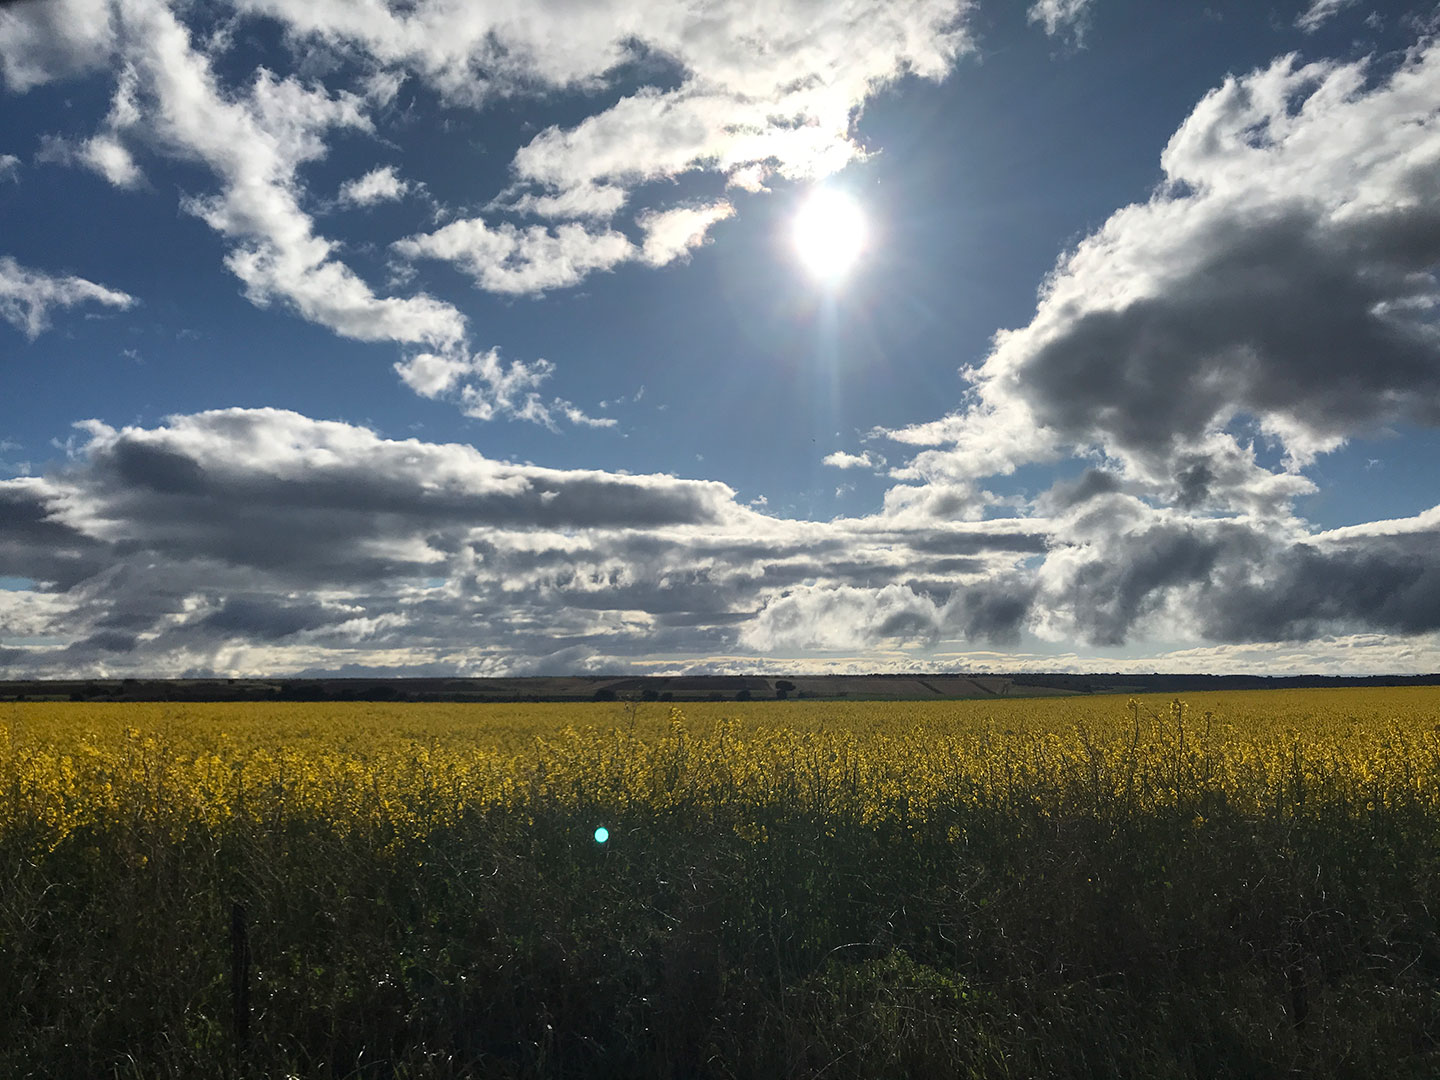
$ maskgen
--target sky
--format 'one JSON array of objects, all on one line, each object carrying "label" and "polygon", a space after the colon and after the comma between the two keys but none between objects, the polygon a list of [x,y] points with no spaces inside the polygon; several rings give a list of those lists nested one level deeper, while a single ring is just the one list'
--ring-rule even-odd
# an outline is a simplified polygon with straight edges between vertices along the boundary
[{"label": "sky", "polygon": [[647,674],[1020,670],[1399,673],[1440,671],[1440,7],[1341,0],[1153,4],[1147,0],[496,0],[24,0],[0,6],[0,677]]}]

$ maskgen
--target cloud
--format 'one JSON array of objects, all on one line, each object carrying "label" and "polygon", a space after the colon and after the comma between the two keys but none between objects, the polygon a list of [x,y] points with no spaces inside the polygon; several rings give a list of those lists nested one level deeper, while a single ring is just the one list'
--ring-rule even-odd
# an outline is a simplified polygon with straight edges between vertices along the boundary
[{"label": "cloud", "polygon": [[120,70],[110,108],[99,132],[89,138],[77,140],[54,135],[44,136],[37,161],[74,165],[93,171],[118,188],[135,189],[145,185],[144,176],[121,137],[139,124],[141,112],[138,100],[139,82],[134,67],[126,66]]},{"label": "cloud", "polygon": [[590,416],[571,403],[558,398],[556,404],[565,417],[574,425],[595,428],[613,428],[619,425],[615,418]]},{"label": "cloud", "polygon": [[411,389],[425,397],[456,400],[468,415],[484,421],[503,416],[534,422],[556,430],[556,415],[562,416],[573,425],[591,428],[612,428],[619,424],[614,418],[593,418],[569,401],[558,397],[546,403],[537,388],[553,374],[553,366],[543,359],[529,363],[519,360],[503,363],[497,348],[467,357],[455,355],[419,354],[395,365],[402,379]]},{"label": "cloud", "polygon": [[[1093,0],[1035,0],[1028,11],[1028,22],[1041,24],[1046,34],[1053,37],[1068,31],[1074,34],[1077,41],[1081,39]],[[1334,2],[1334,0],[1318,0],[1318,2]]]},{"label": "cloud", "polygon": [[[688,256],[734,208],[728,201],[667,201],[661,187],[624,223],[609,228],[647,181],[711,171],[757,191],[770,174],[796,179],[825,176],[864,154],[852,135],[860,106],[883,86],[906,75],[939,80],[972,45],[964,26],[968,0],[864,0],[842,8],[789,0],[759,10],[728,5],[702,10],[644,0],[612,0],[585,6],[538,4],[518,13],[427,0],[404,6],[277,0],[239,0],[224,32],[203,34],[198,9],[152,0],[59,0],[0,11],[0,70],[12,92],[104,67],[115,73],[111,110],[90,135],[51,135],[45,156],[91,169],[119,187],[144,184],[134,148],[206,169],[214,187],[183,199],[182,207],[208,224],[228,245],[224,261],[253,305],[284,308],[345,338],[413,348],[401,370],[434,368],[433,357],[468,366],[477,353],[461,310],[425,293],[381,296],[345,261],[342,246],[318,233],[306,205],[327,205],[307,192],[306,175],[340,137],[372,139],[403,84],[412,79],[452,108],[478,109],[504,98],[577,90],[609,103],[570,126],[541,130],[512,158],[513,183],[488,204],[487,214],[545,217],[549,227],[472,216],[392,241],[402,258],[451,261],[489,293],[539,296],[634,260],[658,267]],[[327,79],[233,69],[228,44],[238,26],[277,24],[307,72],[325,69]],[[493,394],[464,397],[467,410],[550,422],[559,414],[591,426],[602,424],[567,402],[526,397],[517,409],[506,409]],[[399,198],[419,185],[383,165],[341,187],[339,202],[359,207]],[[627,85],[639,70],[655,83]]]},{"label": "cloud", "polygon": [[608,270],[636,259],[657,267],[687,256],[691,250],[702,244],[711,225],[734,214],[732,205],[724,200],[705,206],[680,208],[644,214],[638,219],[646,237],[638,249],[624,234],[612,229],[598,230],[572,222],[553,227],[533,226],[522,228],[507,222],[490,226],[482,218],[458,219],[433,232],[404,238],[391,245],[397,253],[409,259],[432,258],[452,262],[468,272],[480,289],[504,295],[541,295],[547,291],[577,285],[592,272]]},{"label": "cloud", "polygon": [[[553,375],[553,365],[542,358],[528,363],[522,360],[501,361],[498,348],[471,355],[420,353],[396,364],[395,370],[412,390],[427,398],[453,400],[460,404],[464,412],[475,419],[488,420],[501,416],[531,421],[549,427],[555,427],[551,406],[545,403],[537,388]],[[556,399],[555,405],[569,405]]]},{"label": "cloud", "polygon": [[46,136],[37,155],[37,161],[52,163],[77,165],[97,173],[118,188],[136,188],[143,184],[145,177],[128,150],[118,139],[108,134],[100,134],[83,140],[73,141],[54,136]]},{"label": "cloud", "polygon": [[0,154],[0,182],[11,181],[18,182],[18,174],[20,159],[14,155]]},{"label": "cloud", "polygon": [[0,663],[3,672],[288,672],[360,666],[479,674],[562,668],[621,670],[645,657],[670,656],[681,666],[716,656],[793,656],[797,665],[827,666],[862,653],[870,664],[944,667],[976,647],[1065,641],[1116,650],[1140,638],[1251,650],[1244,656],[1320,655],[1335,642],[1368,635],[1376,656],[1432,657],[1440,620],[1440,507],[1411,519],[1314,534],[1293,518],[1217,517],[1149,505],[1097,472],[1072,483],[1051,518],[965,522],[932,514],[885,515],[814,522],[774,519],[745,504],[724,484],[671,477],[553,469],[495,461],[467,446],[387,439],[368,429],[277,410],[232,409],[175,417],[155,429],[87,422],[73,460],[46,476],[0,481],[0,574],[44,583],[0,595],[0,644],[18,651]]},{"label": "cloud", "polygon": [[93,6],[70,0],[43,18],[29,14],[50,5],[24,5],[26,15],[0,14],[0,57],[48,34],[44,68],[14,61],[5,68],[12,89],[73,71],[65,57],[83,55],[83,66],[98,66],[116,49],[121,55],[116,93],[100,134],[81,142],[51,141],[50,153],[97,169],[118,185],[138,183],[138,172],[116,133],[132,131],[163,154],[204,165],[220,184],[217,192],[187,199],[182,205],[234,244],[224,263],[242,281],[248,299],[261,307],[278,300],[303,317],[348,338],[454,348],[464,337],[465,320],[455,308],[422,294],[409,298],[379,297],[336,256],[333,243],[315,234],[310,217],[301,209],[300,167],[325,156],[324,134],[333,129],[372,130],[364,99],[258,69],[248,86],[234,92],[221,87],[209,57],[195,45],[187,28],[161,0],[127,0],[97,7],[105,35],[78,31]]},{"label": "cloud", "polygon": [[[887,433],[902,444],[926,447],[895,474],[901,478],[959,483],[1077,452],[1102,452],[1139,488],[1177,504],[1278,512],[1312,486],[1298,470],[1352,436],[1399,422],[1440,424],[1440,334],[1432,316],[1440,295],[1435,273],[1440,251],[1440,48],[1426,41],[1385,74],[1362,62],[1300,64],[1293,56],[1226,83],[1205,96],[1170,141],[1161,158],[1167,179],[1149,201],[1123,208],[1061,260],[1042,288],[1035,317],[1027,327],[999,333],[985,363],[968,371],[975,403],[941,420]],[[1258,464],[1255,441],[1277,442],[1288,458],[1279,472]]]},{"label": "cloud", "polygon": [[651,266],[662,266],[681,258],[687,258],[692,250],[705,242],[710,228],[717,222],[734,216],[734,207],[727,201],[721,200],[704,206],[682,207],[642,215],[638,221],[645,233],[641,258]]},{"label": "cloud", "polygon": [[763,654],[817,650],[839,651],[870,650],[880,646],[901,647],[916,643],[932,645],[945,635],[971,642],[1014,642],[1028,614],[1030,601],[1026,585],[1002,579],[977,581],[954,587],[949,596],[938,597],[909,585],[892,584],[879,588],[801,586],[770,601],[740,634],[740,643]]},{"label": "cloud", "polygon": [[802,587],[774,600],[743,631],[740,643],[762,653],[790,652],[800,650],[849,650],[870,648],[884,642],[934,641],[938,638],[943,614],[934,600],[905,586],[892,585],[877,589]]},{"label": "cloud", "polygon": [[0,316],[32,340],[49,327],[51,311],[56,308],[65,308],[87,303],[96,303],[123,310],[131,307],[138,301],[127,293],[100,285],[76,276],[56,276],[22,266],[12,257],[0,255]]},{"label": "cloud", "polygon": [[430,665],[457,672],[529,670],[564,652],[573,671],[593,657],[636,658],[652,654],[701,655],[780,631],[779,615],[838,589],[856,612],[874,610],[874,625],[833,632],[932,641],[926,603],[941,611],[943,633],[983,633],[1006,612],[956,595],[962,581],[981,591],[989,567],[1011,567],[1044,542],[1027,526],[984,524],[915,531],[865,518],[822,524],[776,520],[739,503],[734,490],[715,482],[516,465],[489,459],[467,446],[387,439],[366,429],[277,410],[232,409],[175,417],[155,429],[87,422],[72,461],[49,475],[0,483],[0,573],[45,583],[27,593],[25,633],[0,623],[0,638],[53,639],[53,645],[25,645],[4,671],[302,670],[316,667]]},{"label": "cloud", "polygon": [[528,214],[548,218],[610,219],[622,209],[628,200],[628,192],[623,188],[604,184],[574,186],[554,195],[539,195],[528,191],[507,205],[501,198],[491,205],[493,209],[506,209],[519,214]]},{"label": "cloud", "polygon": [[1178,634],[1229,643],[1299,641],[1363,630],[1417,636],[1440,630],[1440,559],[1436,555],[1436,510],[1384,534],[1367,531],[1309,535],[1294,526],[1242,519],[1200,518],[1154,509],[1130,497],[1113,494],[1092,499],[1056,528],[1056,541],[1037,575],[1037,629],[1050,640],[1084,640],[1097,645],[1118,645],[1145,633]]},{"label": "cloud", "polygon": [[455,221],[433,232],[397,240],[391,247],[399,254],[409,259],[430,258],[453,262],[472,275],[478,288],[505,295],[542,295],[545,291],[576,285],[593,271],[607,270],[634,257],[634,248],[623,234],[613,230],[593,231],[578,224],[564,224],[552,229],[537,225],[521,229],[507,222],[492,227],[479,217]]},{"label": "cloud", "polygon": [[835,468],[846,469],[856,468],[877,469],[883,467],[885,463],[885,458],[868,450],[857,455],[842,451],[836,451],[825,456],[822,460],[822,464]]},{"label": "cloud", "polygon": [[401,200],[412,188],[412,184],[400,178],[394,166],[383,166],[374,169],[362,176],[342,184],[337,196],[340,203],[360,207],[368,207],[380,202]]},{"label": "cloud", "polygon": [[114,46],[116,34],[112,6],[109,0],[50,0],[45,3],[9,4],[0,10],[0,71],[10,89],[20,92],[56,79],[100,67],[107,61]]},{"label": "cloud", "polygon": [[1311,0],[1307,9],[1297,17],[1295,24],[1298,28],[1307,33],[1313,33],[1338,13],[1356,4],[1359,0]]},{"label": "cloud", "polygon": [[1036,509],[1046,516],[1065,512],[1098,496],[1114,493],[1123,489],[1123,482],[1117,474],[1103,469],[1089,468],[1076,480],[1058,481],[1051,488],[1036,499]]},{"label": "cloud", "polygon": [[527,8],[524,18],[484,7],[461,10],[435,0],[423,0],[401,12],[376,5],[317,4],[292,0],[246,0],[242,9],[272,16],[288,26],[300,48],[318,41],[334,48],[356,50],[379,64],[413,71],[451,102],[468,105],[535,87],[585,89],[603,85],[608,75],[636,56],[665,57],[681,80],[674,92],[644,87],[567,132],[557,128],[542,132],[516,160],[517,176],[564,191],[607,177],[661,177],[700,167],[727,171],[747,162],[772,161],[786,176],[824,175],[857,154],[850,137],[850,112],[879,87],[907,73],[938,79],[970,44],[961,21],[969,6],[955,0],[870,1],[839,7],[784,0],[760,10],[728,5],[703,9],[628,0],[573,6],[540,4]]}]

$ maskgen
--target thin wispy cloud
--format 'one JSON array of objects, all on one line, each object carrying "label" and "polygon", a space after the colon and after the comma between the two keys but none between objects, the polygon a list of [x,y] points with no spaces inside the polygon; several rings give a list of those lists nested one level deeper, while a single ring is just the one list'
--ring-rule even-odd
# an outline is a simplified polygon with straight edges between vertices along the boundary
[{"label": "thin wispy cloud", "polygon": [[136,298],[120,290],[108,288],[78,276],[50,274],[40,270],[25,267],[9,256],[0,256],[0,316],[32,340],[49,328],[54,310],[92,304],[122,310],[130,308],[137,302]]},{"label": "thin wispy cloud", "polygon": [[1359,0],[1311,0],[1310,4],[1296,19],[1296,26],[1307,33],[1314,32],[1342,11],[1355,6]]},{"label": "thin wispy cloud", "polygon": [[1039,24],[1047,35],[1052,37],[1067,34],[1073,35],[1077,41],[1082,39],[1086,23],[1094,0],[1036,0],[1029,8],[1027,18],[1033,24]]}]

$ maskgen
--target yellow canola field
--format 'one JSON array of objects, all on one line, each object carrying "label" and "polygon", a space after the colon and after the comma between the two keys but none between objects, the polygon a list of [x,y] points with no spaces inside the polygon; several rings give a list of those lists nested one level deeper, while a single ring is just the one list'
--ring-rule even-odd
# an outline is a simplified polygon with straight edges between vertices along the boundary
[{"label": "yellow canola field", "polygon": [[366,829],[393,843],[424,836],[472,813],[500,808],[623,816],[685,811],[721,817],[748,839],[764,840],[763,821],[779,814],[815,814],[835,823],[959,827],[976,810],[1120,818],[1142,812],[1178,813],[1199,829],[1210,814],[1371,815],[1434,811],[1440,794],[1440,688],[1227,692],[1133,698],[1114,696],[935,702],[783,702],[655,704],[12,704],[0,706],[0,839],[43,852],[76,831],[158,826],[173,838],[245,824],[271,828],[301,821],[343,833]]}]

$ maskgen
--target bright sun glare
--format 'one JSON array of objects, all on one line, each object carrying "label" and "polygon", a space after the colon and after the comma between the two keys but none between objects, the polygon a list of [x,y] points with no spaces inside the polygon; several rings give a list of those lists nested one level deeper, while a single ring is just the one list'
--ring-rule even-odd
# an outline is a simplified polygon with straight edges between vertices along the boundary
[{"label": "bright sun glare", "polygon": [[809,196],[796,215],[793,225],[793,241],[800,261],[815,278],[827,283],[837,282],[847,274],[866,249],[867,233],[865,217],[859,204],[850,195],[834,189],[819,188]]}]

